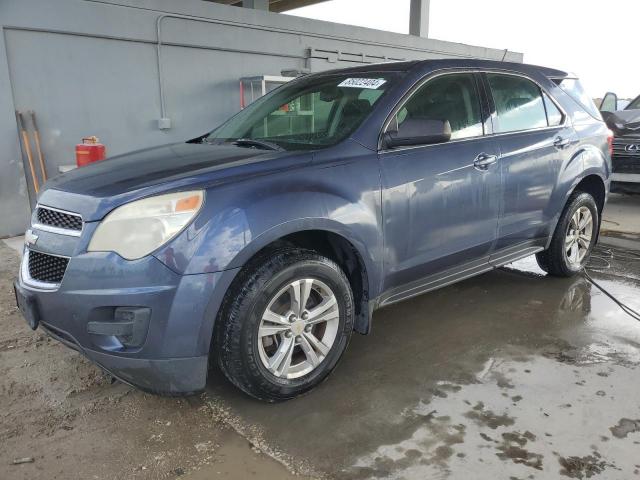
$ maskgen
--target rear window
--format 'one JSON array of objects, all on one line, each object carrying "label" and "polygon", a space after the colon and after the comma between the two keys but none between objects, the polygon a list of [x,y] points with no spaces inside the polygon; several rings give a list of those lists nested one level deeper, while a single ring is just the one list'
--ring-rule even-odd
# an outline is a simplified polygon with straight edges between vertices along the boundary
[{"label": "rear window", "polygon": [[591,98],[585,91],[579,80],[574,78],[566,78],[564,79],[554,79],[555,83],[587,112],[596,119],[602,119],[601,114]]}]

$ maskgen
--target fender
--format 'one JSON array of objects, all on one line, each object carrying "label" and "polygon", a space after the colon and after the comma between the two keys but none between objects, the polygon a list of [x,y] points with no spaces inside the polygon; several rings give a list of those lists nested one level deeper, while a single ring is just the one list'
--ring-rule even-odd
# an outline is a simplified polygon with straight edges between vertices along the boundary
[{"label": "fender", "polygon": [[325,231],[339,235],[352,244],[364,262],[369,275],[375,272],[377,267],[378,262],[357,233],[345,225],[329,218],[310,217],[293,220],[274,226],[260,235],[245,246],[242,250],[238,251],[236,255],[229,263],[227,268],[235,268],[240,267],[245,264],[248,260],[260,250],[279,239],[291,234],[307,231]]},{"label": "fender", "polygon": [[365,266],[371,295],[377,295],[381,281],[381,268],[382,236],[379,176],[376,162],[366,155],[362,159],[331,166],[316,166],[290,172],[286,175],[270,176],[208,190],[205,205],[196,222],[154,255],[177,273],[188,274],[210,273],[242,267],[258,251],[279,239],[293,233],[312,230],[322,230],[341,236],[353,246],[360,256]]},{"label": "fender", "polygon": [[[558,184],[561,189],[558,193],[562,205],[562,209],[558,210],[551,223],[546,248],[548,248],[560,218],[563,209],[578,185],[587,177],[594,176],[600,179],[604,185],[605,193],[605,201],[609,191],[609,177],[611,172],[607,159],[600,149],[592,145],[583,145],[570,160],[565,166],[561,172]],[[575,172],[576,169],[580,169],[580,173]],[[563,179],[571,180],[566,182]]]},{"label": "fender", "polygon": [[229,264],[229,268],[238,270],[258,252],[274,242],[290,234],[308,231],[319,231],[333,233],[350,243],[357,253],[364,265],[364,280],[367,285],[366,289],[368,293],[363,299],[356,311],[358,313],[355,319],[354,328],[358,333],[369,334],[372,315],[372,299],[378,295],[382,279],[382,262],[372,256],[372,252],[360,238],[350,229],[345,225],[328,218],[304,218],[291,221],[275,226],[255,239],[237,254]]},{"label": "fender", "polygon": [[565,204],[579,183],[589,176],[594,175],[601,179],[605,187],[605,192],[608,192],[610,170],[606,158],[599,149],[592,145],[584,145],[574,156],[570,162],[577,161],[582,173],[573,176],[569,175],[571,182],[568,187],[563,196]]}]

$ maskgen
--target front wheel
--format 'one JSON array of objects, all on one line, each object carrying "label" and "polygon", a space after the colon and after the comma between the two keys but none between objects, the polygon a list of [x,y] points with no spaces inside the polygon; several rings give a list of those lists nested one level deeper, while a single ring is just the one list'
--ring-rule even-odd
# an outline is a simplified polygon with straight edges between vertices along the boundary
[{"label": "front wheel", "polygon": [[219,365],[226,377],[243,391],[256,398],[268,401],[282,401],[301,395],[318,385],[333,369],[347,346],[353,327],[353,297],[348,280],[340,267],[331,260],[308,250],[288,248],[258,260],[244,271],[230,292],[218,319],[213,348]]},{"label": "front wheel", "polygon": [[599,226],[599,213],[594,198],[587,192],[575,192],[569,200],[560,218],[549,247],[546,251],[538,253],[536,257],[539,266],[551,275],[562,277],[570,277],[578,273],[584,268],[595,245]]}]

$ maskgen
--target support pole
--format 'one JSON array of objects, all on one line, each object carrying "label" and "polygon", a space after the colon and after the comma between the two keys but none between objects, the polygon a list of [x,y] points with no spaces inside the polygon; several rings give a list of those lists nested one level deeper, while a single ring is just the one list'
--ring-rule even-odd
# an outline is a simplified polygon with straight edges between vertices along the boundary
[{"label": "support pole", "polygon": [[410,7],[410,18],[409,33],[412,35],[428,38],[429,22],[430,0],[411,0]]},{"label": "support pole", "polygon": [[242,0],[242,7],[247,8],[268,11],[269,9],[269,0]]}]

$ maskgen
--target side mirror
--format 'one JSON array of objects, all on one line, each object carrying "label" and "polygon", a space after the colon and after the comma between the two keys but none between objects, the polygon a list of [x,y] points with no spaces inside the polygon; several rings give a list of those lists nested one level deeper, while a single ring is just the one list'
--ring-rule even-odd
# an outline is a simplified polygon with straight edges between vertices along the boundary
[{"label": "side mirror", "polygon": [[383,141],[385,148],[392,148],[406,146],[411,146],[435,144],[448,142],[451,138],[451,128],[448,120],[416,119],[407,119],[395,130],[388,130],[384,135]]},{"label": "side mirror", "polygon": [[614,112],[618,110],[618,98],[616,94],[612,92],[608,92],[604,97],[601,103],[600,108],[600,112]]}]

